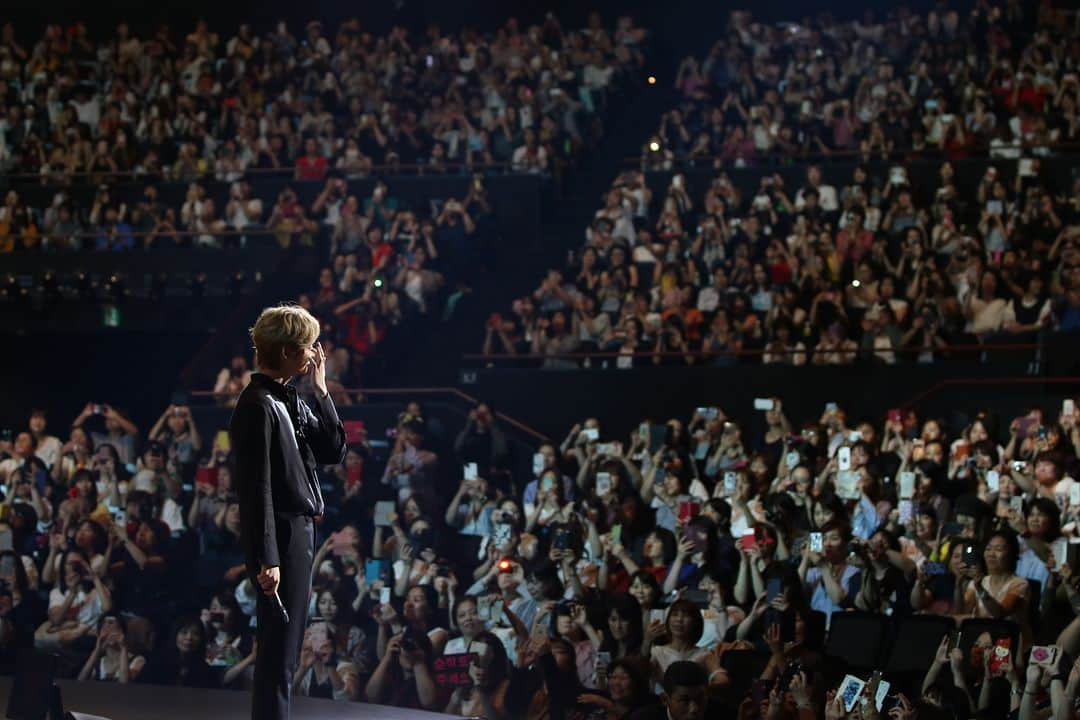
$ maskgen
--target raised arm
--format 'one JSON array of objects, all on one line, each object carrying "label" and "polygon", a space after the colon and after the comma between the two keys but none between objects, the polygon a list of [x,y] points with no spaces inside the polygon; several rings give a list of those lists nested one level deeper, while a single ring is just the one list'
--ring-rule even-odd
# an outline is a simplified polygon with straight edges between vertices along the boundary
[{"label": "raised arm", "polygon": [[338,416],[332,399],[324,386],[320,397],[320,388],[317,387],[314,411],[305,404],[301,403],[302,416],[301,421],[306,429],[308,440],[316,459],[320,464],[335,465],[343,463],[346,452],[345,431],[342,423]]}]

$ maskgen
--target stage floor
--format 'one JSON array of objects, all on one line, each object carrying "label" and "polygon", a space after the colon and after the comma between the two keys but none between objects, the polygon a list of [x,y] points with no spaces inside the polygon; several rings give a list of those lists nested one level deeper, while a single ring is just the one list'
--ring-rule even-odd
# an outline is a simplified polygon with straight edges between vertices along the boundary
[{"label": "stage floor", "polygon": [[[62,691],[65,710],[101,716],[113,720],[190,720],[195,717],[231,720],[250,720],[250,696],[246,692],[218,690],[199,690],[167,686],[89,682],[81,683],[69,680],[60,680],[56,682]],[[334,720],[340,718],[372,720],[436,720],[450,716],[385,706],[298,697],[292,700],[292,717],[296,720]],[[0,712],[4,711],[14,682],[12,676],[0,676]]]}]

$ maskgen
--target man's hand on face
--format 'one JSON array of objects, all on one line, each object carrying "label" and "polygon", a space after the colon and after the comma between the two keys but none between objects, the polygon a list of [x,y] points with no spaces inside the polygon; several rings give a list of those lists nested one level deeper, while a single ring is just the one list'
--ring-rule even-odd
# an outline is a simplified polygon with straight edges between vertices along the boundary
[{"label": "man's hand on face", "polygon": [[314,345],[314,356],[310,364],[313,384],[320,395],[324,395],[328,394],[326,382],[326,370],[325,366],[326,356],[320,341]]},{"label": "man's hand on face", "polygon": [[273,595],[277,590],[280,584],[280,566],[269,566],[263,565],[257,577],[258,584],[264,593],[269,596]]}]

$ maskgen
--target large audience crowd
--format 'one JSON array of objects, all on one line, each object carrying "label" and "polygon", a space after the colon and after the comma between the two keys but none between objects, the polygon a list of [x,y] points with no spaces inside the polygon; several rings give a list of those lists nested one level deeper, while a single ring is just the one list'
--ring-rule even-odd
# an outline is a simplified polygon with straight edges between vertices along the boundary
[{"label": "large audience crowd", "polygon": [[[741,718],[880,717],[1045,717],[1044,708],[1073,702],[1080,677],[1080,632],[1076,521],[1080,508],[1080,431],[1074,398],[1009,419],[972,407],[960,426],[886,407],[878,417],[854,418],[833,402],[818,417],[790,418],[780,398],[759,398],[754,416],[731,417],[722,407],[700,407],[662,423],[645,419],[625,438],[615,436],[590,417],[573,426],[561,443],[542,444],[524,465],[489,405],[479,404],[456,432],[410,402],[389,431],[346,420],[349,449],[344,465],[319,469],[328,511],[318,524],[309,630],[293,686],[296,694],[399,705],[488,718],[655,718],[700,718],[703,710]],[[58,653],[68,674],[90,681],[243,688],[251,684],[255,591],[244,569],[228,432],[197,425],[188,406],[169,406],[147,433],[110,405],[88,404],[60,439],[40,411],[0,442],[0,657],[10,664],[18,648],[32,645]],[[944,617],[946,628],[978,619],[980,630],[959,647],[946,636],[928,670],[917,677],[861,672],[829,653],[829,628],[857,611],[895,624],[919,615]]]},{"label": "large audience crowd", "polygon": [[[642,171],[623,172],[615,179],[568,266],[550,269],[533,292],[488,318],[483,353],[490,356],[534,356],[528,363],[559,367],[738,362],[821,364],[933,362],[953,346],[986,343],[1036,344],[1043,330],[1077,330],[1080,310],[1077,239],[1080,228],[1080,183],[1064,187],[1049,178],[1040,158],[1076,138],[1079,90],[1074,26],[1035,25],[1034,7],[1010,2],[1003,9],[979,5],[968,16],[939,5],[923,16],[898,8],[879,21],[869,10],[862,20],[842,23],[824,15],[803,25],[754,23],[749,13],[733,12],[727,31],[705,60],[685,59],[676,81],[684,97],[643,150]],[[751,166],[770,154],[783,165],[808,156],[848,160],[854,169],[840,179],[828,166],[811,164],[796,184],[774,172],[751,177],[730,169]],[[957,183],[956,162],[990,148],[986,174],[976,183]],[[937,161],[936,177],[908,174],[912,163]],[[671,170],[670,183],[660,192],[649,186],[655,170]],[[692,182],[711,170],[709,182]]]},{"label": "large audience crowd", "polygon": [[935,156],[953,160],[976,156],[1015,158],[1023,153],[1044,156],[1080,141],[1080,88],[1075,47],[1080,29],[1050,6],[1010,1],[1002,5],[975,3],[969,12],[938,2],[923,14],[901,6],[880,15],[869,9],[856,21],[821,14],[804,24],[755,22],[752,12],[733,12],[724,34],[701,59],[689,55],[680,63],[675,82],[681,101],[661,118],[655,133],[643,150],[643,163],[652,169],[687,164],[719,167],[791,162],[795,158],[836,156],[871,161]]},{"label": "large audience crowd", "polygon": [[553,14],[540,25],[524,27],[512,17],[494,33],[444,32],[434,25],[417,34],[398,26],[379,36],[352,19],[330,30],[313,20],[296,36],[284,21],[264,32],[247,23],[223,35],[201,21],[186,35],[166,25],[141,36],[122,22],[110,37],[92,38],[83,24],[47,25],[41,37],[28,43],[9,22],[0,31],[0,170],[38,175],[45,184],[62,184],[85,176],[94,185],[117,174],[158,177],[185,182],[211,176],[230,183],[250,172],[284,170],[298,179],[321,180],[331,168],[349,177],[362,177],[378,166],[423,166],[426,172],[445,172],[451,166],[509,165],[520,171],[545,172],[573,158],[579,148],[601,133],[596,114],[621,75],[641,63],[645,33],[626,16],[607,28],[597,14],[580,30],[565,30]]},{"label": "large audience crowd", "polygon": [[933,187],[912,185],[902,164],[879,172],[858,165],[842,186],[825,182],[820,166],[810,165],[800,186],[788,188],[779,174],[764,175],[756,187],[740,187],[721,170],[700,194],[690,192],[684,173],[674,173],[664,193],[654,197],[642,172],[628,171],[617,178],[568,267],[549,270],[533,293],[515,300],[509,313],[489,316],[483,350],[494,361],[533,356],[523,361],[561,369],[587,363],[622,368],[656,364],[731,364],[740,361],[795,365],[843,365],[865,360],[887,365],[906,362],[932,363],[949,354],[949,346],[1038,345],[1043,332],[1080,330],[1080,181],[1065,194],[1041,177],[1037,158],[1029,175],[1019,171],[1010,182],[990,165],[976,188],[958,188],[952,163],[941,161]]},{"label": "large audience crowd", "polygon": [[[347,419],[345,463],[318,469],[327,511],[318,521],[309,624],[292,690],[298,695],[387,704],[497,720],[597,720],[1018,718],[1073,718],[1080,688],[1080,415],[1071,396],[1008,418],[992,406],[962,408],[951,422],[885,406],[873,417],[848,417],[842,392],[817,417],[790,417],[780,397],[758,397],[750,415],[719,407],[677,408],[666,422],[645,417],[623,438],[589,417],[522,459],[519,442],[483,402],[456,429],[412,401],[388,428]],[[705,60],[686,59],[677,79],[683,97],[643,152],[643,168],[618,175],[567,268],[550,269],[534,292],[488,318],[484,354],[518,356],[545,367],[762,364],[932,363],[960,345],[1039,344],[1047,331],[1080,331],[1080,183],[1055,188],[1041,160],[1077,136],[1076,34],[1062,26],[1034,26],[1034,9],[1014,1],[960,15],[942,3],[923,16],[902,9],[844,24],[827,17],[769,28],[738,11]],[[282,24],[263,36],[244,25],[226,41],[201,22],[181,43],[169,28],[137,38],[125,24],[96,45],[82,26],[51,26],[28,51],[9,24],[0,31],[0,168],[60,188],[50,208],[31,208],[11,189],[0,208],[0,251],[244,245],[259,231],[285,245],[329,248],[316,288],[297,299],[322,322],[329,392],[345,405],[359,364],[416,315],[427,315],[494,227],[485,167],[555,173],[601,132],[597,114],[618,76],[640,65],[645,34],[626,19],[567,33],[554,17],[526,29],[511,20],[494,34],[371,34],[349,22],[330,35],[315,21],[297,38]],[[253,681],[255,589],[244,567],[232,448],[221,408],[203,415],[178,402],[144,432],[118,407],[90,402],[61,434],[40,409],[0,440],[0,669],[9,670],[24,647],[57,653],[62,673],[86,681],[248,689]],[[915,618],[940,618],[936,647],[915,674],[853,660],[874,639],[849,623],[868,618],[894,630]],[[381,180],[362,198],[348,185],[386,166],[473,174],[467,196],[410,209]],[[731,168],[800,155],[846,155],[859,164],[840,182],[828,165],[808,165],[795,188],[774,172],[747,187]],[[251,187],[255,172],[280,172],[322,188],[309,208],[288,187],[270,203]],[[248,382],[252,368],[238,355],[216,378],[223,405]],[[954,163],[975,153],[991,158],[977,187],[958,187]],[[121,203],[108,184],[121,173],[146,184],[141,200]],[[91,207],[75,207],[65,186],[88,181],[99,187]],[[162,207],[159,183],[190,183],[181,207]],[[914,181],[907,168],[936,159],[935,182]],[[211,181],[229,183],[227,204],[206,196]],[[673,171],[654,197],[646,171]]]},{"label": "large audience crowd", "polygon": [[[377,345],[386,348],[414,318],[432,315],[467,277],[476,255],[497,233],[486,183],[500,170],[559,176],[602,136],[605,109],[643,61],[645,34],[625,16],[608,28],[595,13],[584,28],[566,31],[554,15],[528,28],[511,19],[494,33],[447,33],[434,26],[417,35],[399,27],[379,37],[352,20],[328,33],[317,20],[297,38],[283,22],[262,35],[247,24],[224,36],[201,23],[186,35],[164,26],[144,38],[122,23],[111,36],[92,39],[83,25],[50,26],[30,45],[10,23],[0,29],[0,169],[15,181],[0,203],[0,252],[128,251],[179,248],[248,248],[267,243],[300,249],[317,248],[326,260],[312,289],[296,299],[320,318],[345,354],[342,366],[358,369]],[[417,207],[405,205],[381,179],[366,197],[356,191],[360,179],[416,170],[428,175],[457,174],[470,178],[469,191],[457,197],[433,196]],[[60,294],[86,293],[79,274],[32,278],[42,293],[58,287]],[[52,191],[47,208],[30,202],[38,182]],[[182,201],[167,202],[169,183],[187,184]],[[259,182],[270,173],[293,181],[283,188]],[[300,197],[295,189],[308,182],[320,190]],[[342,377],[358,385],[358,371]],[[127,268],[116,267],[121,283]]]}]

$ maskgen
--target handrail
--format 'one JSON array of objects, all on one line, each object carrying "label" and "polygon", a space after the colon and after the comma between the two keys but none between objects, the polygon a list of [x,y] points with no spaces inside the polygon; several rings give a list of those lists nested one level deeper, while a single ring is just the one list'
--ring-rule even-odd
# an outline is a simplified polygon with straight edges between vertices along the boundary
[{"label": "handrail", "polygon": [[[243,230],[228,229],[222,230],[171,230],[149,231],[117,231],[115,237],[150,238],[166,236],[173,237],[273,235],[294,235],[318,232],[317,228],[307,229],[279,229],[257,228],[259,229]],[[14,238],[18,240],[31,239],[35,240],[46,239],[57,239],[64,240],[76,238],[81,239],[94,239],[110,235],[110,231],[105,230],[94,232],[87,231],[68,233],[3,233],[0,237]]]},{"label": "handrail", "polygon": [[[756,152],[755,162],[770,164],[776,160],[793,159],[799,162],[814,160],[844,159],[868,157],[870,162],[888,162],[900,164],[906,161],[899,159],[890,159],[890,156],[920,153],[935,161],[953,149],[936,146],[928,146],[919,150],[912,147],[896,148],[888,151],[878,150],[866,152],[859,149],[842,149],[826,151],[799,151],[791,153],[777,149]],[[1057,142],[1034,145],[1022,143],[1012,143],[995,146],[985,145],[970,145],[958,149],[969,154],[969,159],[1016,162],[1019,158],[996,158],[989,155],[989,151],[1010,150],[1032,150],[1042,148],[1054,151],[1057,155],[1069,153],[1061,151],[1080,151],[1080,142]],[[692,157],[684,152],[669,159],[664,157],[663,162],[673,162],[682,167],[696,163],[703,168],[712,168],[715,163],[722,160],[724,156],[715,154]],[[648,154],[624,157],[623,166],[647,165]],[[667,170],[653,170],[646,167],[648,172],[663,172]],[[729,167],[735,167],[730,161],[722,165]],[[746,167],[756,167],[752,162]],[[1040,159],[1045,156],[1034,155]]]},{"label": "handrail", "polygon": [[[260,228],[249,230],[172,230],[150,231],[118,231],[116,236],[140,238],[146,238],[164,236],[180,237],[223,236],[302,234],[317,232],[317,229],[277,229]],[[11,237],[17,239],[70,239],[74,238],[92,239],[110,235],[109,231],[104,230],[95,232],[54,233],[56,232],[34,234],[26,233],[3,233],[0,237]]]},{"label": "handrail", "polygon": [[[606,351],[562,353],[555,354],[467,353],[462,355],[463,360],[470,361],[514,360],[575,360],[591,358],[650,358],[663,357],[674,358],[757,357],[765,354],[782,355],[813,355],[816,348],[809,347],[802,349],[771,350],[764,348],[708,351],[702,350],[674,351],[648,351],[629,353]],[[832,354],[857,356],[861,355],[876,356],[890,353],[919,354],[927,352],[940,353],[955,352],[959,353],[1010,350],[1035,350],[1045,346],[1037,343],[988,343],[981,344],[947,345],[941,348],[916,346],[908,346],[892,348],[877,348],[829,349],[822,352]]]},{"label": "handrail", "polygon": [[1062,377],[1015,377],[993,378],[950,378],[940,381],[918,393],[910,399],[899,405],[900,408],[906,408],[913,407],[930,395],[948,386],[955,385],[990,385],[1013,384],[1080,384],[1080,376],[1066,376]]},{"label": "handrail", "polygon": [[[481,401],[474,397],[454,387],[416,387],[412,388],[344,388],[333,392],[341,392],[352,395],[381,395],[385,396],[394,395],[400,395],[447,394],[455,396],[474,406],[479,405]],[[495,416],[509,425],[541,442],[551,442],[550,438],[532,427],[496,409]],[[239,393],[220,391],[192,391],[187,394],[192,398],[235,398]]]},{"label": "handrail", "polygon": [[[242,171],[230,170],[222,174],[233,175],[239,172],[242,176],[255,175],[283,175],[296,182],[307,183],[323,182],[327,176],[343,175],[347,179],[360,180],[387,172],[412,171],[421,177],[429,174],[439,176],[451,171],[472,171],[481,172],[488,169],[498,169],[514,171],[512,161],[503,161],[491,163],[446,162],[439,166],[433,166],[427,163],[386,163],[366,168],[359,177],[348,177],[358,171],[335,168],[328,165],[322,178],[293,178],[298,168],[296,165],[276,168],[248,167]],[[127,178],[133,181],[141,181],[154,179],[167,182],[183,183],[197,181],[186,178],[169,177],[173,174],[162,171],[149,172],[132,170],[78,171],[69,172],[58,170],[54,172],[37,172],[7,173],[5,177],[17,180],[40,180],[42,185],[64,184],[58,180],[46,181],[54,179],[93,177],[98,178]],[[213,167],[197,173],[197,180],[211,180],[225,183],[234,181],[216,179],[217,172]],[[535,174],[525,171],[519,171],[523,174]]]}]

